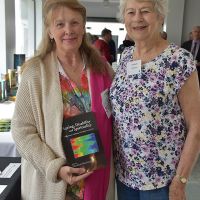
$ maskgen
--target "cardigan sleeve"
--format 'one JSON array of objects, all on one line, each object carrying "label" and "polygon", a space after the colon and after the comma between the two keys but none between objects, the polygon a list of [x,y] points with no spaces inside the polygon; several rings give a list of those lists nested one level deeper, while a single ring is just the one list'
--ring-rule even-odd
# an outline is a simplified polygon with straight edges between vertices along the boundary
[{"label": "cardigan sleeve", "polygon": [[18,150],[23,158],[32,164],[34,168],[44,175],[47,179],[53,182],[59,181],[57,178],[57,174],[61,166],[65,165],[65,159],[59,156],[46,144],[45,139],[44,121],[41,106],[42,102],[41,91],[41,87],[40,74],[36,67],[29,67],[24,71],[20,85],[18,89],[16,101],[15,105],[15,109],[12,121],[11,128],[12,134]]}]

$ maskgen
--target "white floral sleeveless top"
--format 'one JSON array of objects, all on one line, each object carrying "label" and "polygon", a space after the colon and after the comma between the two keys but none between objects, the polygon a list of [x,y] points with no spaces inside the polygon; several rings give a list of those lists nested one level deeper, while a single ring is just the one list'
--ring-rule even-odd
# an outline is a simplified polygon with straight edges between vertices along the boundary
[{"label": "white floral sleeveless top", "polygon": [[126,185],[132,188],[142,190],[147,190],[159,188],[168,185],[172,179],[175,173],[185,139],[186,133],[184,118],[177,96],[179,91],[192,72],[196,70],[195,64],[190,53],[174,44],[170,44],[163,52],[150,62],[142,65],[140,74],[127,75],[127,63],[132,61],[133,52],[135,47],[129,47],[125,49],[121,57],[120,63],[110,90],[110,96],[114,121],[114,155],[117,178]]}]

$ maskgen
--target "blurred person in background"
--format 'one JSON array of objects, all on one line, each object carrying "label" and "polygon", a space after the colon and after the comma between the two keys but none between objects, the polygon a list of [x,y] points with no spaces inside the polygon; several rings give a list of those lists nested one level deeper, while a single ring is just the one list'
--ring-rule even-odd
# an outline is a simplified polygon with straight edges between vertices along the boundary
[{"label": "blurred person in background", "polygon": [[112,58],[112,60],[110,64],[111,64],[117,60],[116,55],[117,57],[116,52],[116,45],[114,40],[112,38],[109,42],[110,49]]},{"label": "blurred person in background", "polygon": [[182,45],[182,49],[183,48],[187,50],[192,53],[193,57],[195,61],[197,70],[198,71],[199,85],[200,83],[200,26],[194,26],[192,30],[192,39],[183,43]]},{"label": "blurred person in background", "polygon": [[117,50],[119,54],[122,54],[123,50],[127,47],[134,46],[135,43],[134,42],[128,35],[129,34],[126,34],[125,39],[124,39],[122,44],[119,46],[118,50]]},{"label": "blurred person in background", "polygon": [[94,46],[98,49],[100,53],[107,61],[107,62],[111,64],[113,59],[112,55],[111,54],[111,50],[109,44],[109,43],[112,38],[112,34],[111,30],[104,28],[101,33],[101,37],[97,39],[94,43]]}]

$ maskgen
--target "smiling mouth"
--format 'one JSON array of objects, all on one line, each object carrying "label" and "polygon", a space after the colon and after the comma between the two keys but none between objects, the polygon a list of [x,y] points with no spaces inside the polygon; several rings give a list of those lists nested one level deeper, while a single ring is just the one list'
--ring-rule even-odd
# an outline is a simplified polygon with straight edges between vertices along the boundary
[{"label": "smiling mouth", "polygon": [[77,38],[64,38],[63,41],[72,41],[76,39]]},{"label": "smiling mouth", "polygon": [[138,27],[133,27],[134,30],[143,30],[148,26],[136,26]]}]

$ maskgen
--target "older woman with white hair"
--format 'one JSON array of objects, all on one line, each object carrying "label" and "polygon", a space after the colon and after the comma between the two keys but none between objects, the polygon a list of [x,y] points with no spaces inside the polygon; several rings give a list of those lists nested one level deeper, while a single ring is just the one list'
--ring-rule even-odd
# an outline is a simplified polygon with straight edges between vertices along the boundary
[{"label": "older woman with white hair", "polygon": [[128,35],[135,41],[135,46],[125,48],[122,54],[118,68],[110,90],[110,97],[114,119],[114,153],[118,194],[118,200],[183,200],[186,198],[185,191],[186,184],[193,167],[199,155],[200,143],[200,95],[198,85],[198,79],[195,64],[191,54],[187,51],[168,41],[163,39],[160,34],[167,11],[167,0],[120,0],[120,7],[121,18],[125,24]]}]

